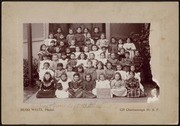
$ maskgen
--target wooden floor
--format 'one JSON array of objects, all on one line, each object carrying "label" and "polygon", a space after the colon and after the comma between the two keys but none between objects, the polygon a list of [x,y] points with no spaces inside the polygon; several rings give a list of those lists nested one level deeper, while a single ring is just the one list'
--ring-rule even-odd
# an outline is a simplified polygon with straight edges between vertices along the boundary
[{"label": "wooden floor", "polygon": [[27,99],[24,99],[24,103],[36,104],[40,103],[38,104],[46,104],[51,103],[49,104],[56,103],[108,103],[106,102],[111,103],[146,103],[147,101],[147,97],[137,98],[133,98],[121,97],[117,97],[105,99],[96,98],[94,99],[78,98],[69,98],[65,99],[53,98],[36,98],[36,94],[37,92],[35,93]]}]

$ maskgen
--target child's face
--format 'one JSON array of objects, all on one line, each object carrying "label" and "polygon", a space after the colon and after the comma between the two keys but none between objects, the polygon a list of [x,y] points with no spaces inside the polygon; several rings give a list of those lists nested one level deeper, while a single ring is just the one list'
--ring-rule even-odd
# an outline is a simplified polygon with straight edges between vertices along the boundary
[{"label": "child's face", "polygon": [[120,38],[119,43],[120,44],[124,43],[123,42]]},{"label": "child's face", "polygon": [[74,69],[70,66],[68,66],[67,70],[70,71],[72,71]]},{"label": "child's face", "polygon": [[134,75],[131,71],[130,74],[130,78],[134,78]]},{"label": "child's face", "polygon": [[46,80],[49,80],[50,78],[50,74],[45,74],[44,76]]},{"label": "child's face", "polygon": [[115,80],[119,80],[120,78],[119,74],[115,74]]},{"label": "child's face", "polygon": [[88,47],[84,47],[84,52],[88,52],[89,51]]},{"label": "child's face", "polygon": [[92,50],[95,51],[97,51],[97,46],[92,46]]},{"label": "child's face", "polygon": [[78,28],[77,31],[77,33],[81,33],[81,28]]},{"label": "child's face", "polygon": [[90,59],[94,59],[95,58],[94,54],[91,53],[89,56]]},{"label": "child's face", "polygon": [[58,53],[60,52],[60,48],[56,48],[55,52],[56,50],[56,53]]},{"label": "child's face", "polygon": [[101,53],[100,56],[101,59],[104,59],[105,58],[105,54],[103,53]]},{"label": "child's face", "polygon": [[106,52],[106,48],[102,48],[102,51],[105,52]]},{"label": "child's face", "polygon": [[42,47],[43,52],[44,51],[46,50],[46,46],[44,44]]},{"label": "child's face", "polygon": [[125,57],[128,58],[129,58],[129,53],[125,53]]},{"label": "child's face", "polygon": [[75,44],[75,40],[72,40],[71,42],[71,46],[74,46]]},{"label": "child's face", "polygon": [[118,71],[122,70],[122,69],[121,65],[117,65],[117,69]]},{"label": "child's face", "polygon": [[135,71],[135,66],[131,66],[130,69],[131,71]]},{"label": "child's face", "polygon": [[67,76],[63,74],[62,76],[61,74],[61,80],[63,80],[63,81],[67,79]]},{"label": "child's face", "polygon": [[88,33],[88,29],[84,29],[84,33]]},{"label": "child's face", "polygon": [[92,62],[87,62],[87,65],[89,68],[92,67]]},{"label": "child's face", "polygon": [[64,46],[64,42],[62,40],[60,43],[60,46]]},{"label": "child's face", "polygon": [[75,59],[75,55],[73,54],[71,54],[70,58],[73,59]]},{"label": "child's face", "polygon": [[49,37],[51,39],[53,39],[53,34],[50,34]]},{"label": "child's face", "polygon": [[86,37],[88,38],[91,38],[91,34],[89,33],[88,32]]},{"label": "child's face", "polygon": [[39,56],[39,60],[43,60],[43,56],[41,54],[37,55]]},{"label": "child's face", "polygon": [[128,72],[130,68],[127,66],[125,66],[124,69],[124,71]]},{"label": "child's face", "polygon": [[80,77],[79,79],[79,76],[75,76],[73,77],[74,81],[77,81],[75,82],[79,81]]},{"label": "child's face", "polygon": [[111,69],[112,67],[112,66],[109,62],[107,65],[107,69]]},{"label": "child's face", "polygon": [[98,28],[95,28],[94,31],[96,33],[98,33]]},{"label": "child's face", "polygon": [[102,64],[100,63],[97,65],[98,69],[102,69]]},{"label": "child's face", "polygon": [[116,41],[113,37],[111,40],[112,43],[115,43]]},{"label": "child's face", "polygon": [[102,82],[103,81],[105,80],[105,76],[104,75],[100,75],[99,78]]},{"label": "child's face", "polygon": [[87,41],[86,42],[87,45],[91,43],[91,41],[89,40]]},{"label": "child's face", "polygon": [[82,53],[80,56],[81,59],[85,59],[85,55]]},{"label": "child's face", "polygon": [[62,66],[58,66],[57,69],[58,70],[62,70],[64,68]]},{"label": "child's face", "polygon": [[105,35],[103,34],[101,34],[101,39],[104,39],[105,37]]},{"label": "child's face", "polygon": [[120,51],[121,54],[124,54],[125,52],[124,48],[123,50],[122,48]]},{"label": "child's face", "polygon": [[56,43],[52,42],[51,41],[50,46],[54,46],[55,44]]},{"label": "child's face", "polygon": [[78,72],[82,72],[84,70],[80,67],[78,67]]},{"label": "child's face", "polygon": [[135,51],[135,56],[139,56],[139,51]]},{"label": "child's face", "polygon": [[61,32],[61,28],[58,28],[57,31],[59,34]]},{"label": "child's face", "polygon": [[111,56],[112,59],[115,59],[116,57],[114,53],[112,53]]},{"label": "child's face", "polygon": [[66,53],[70,53],[71,51],[68,47],[66,50]]},{"label": "child's face", "polygon": [[57,61],[58,60],[58,56],[57,55],[53,55],[52,59],[53,61]]},{"label": "child's face", "polygon": [[44,64],[44,69],[48,69],[49,67],[49,65],[48,64]]},{"label": "child's face", "polygon": [[76,52],[80,52],[80,48],[78,46],[75,48]]},{"label": "child's face", "polygon": [[127,43],[130,43],[130,38],[127,38]]},{"label": "child's face", "polygon": [[71,28],[69,31],[69,34],[73,34],[73,30]]},{"label": "child's face", "polygon": [[90,75],[87,75],[86,77],[86,81],[90,81],[91,79]]},{"label": "child's face", "polygon": [[60,57],[62,57],[62,59],[66,59],[67,56],[64,54]]}]

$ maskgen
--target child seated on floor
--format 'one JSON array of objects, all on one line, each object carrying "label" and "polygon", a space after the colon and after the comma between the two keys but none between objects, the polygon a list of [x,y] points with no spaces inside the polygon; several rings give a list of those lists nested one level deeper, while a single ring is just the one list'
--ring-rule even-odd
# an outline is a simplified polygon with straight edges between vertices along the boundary
[{"label": "child seated on floor", "polygon": [[127,89],[126,89],[124,80],[122,80],[120,73],[116,72],[114,78],[111,82],[110,85],[111,83],[111,97],[116,96],[126,96],[127,94]]},{"label": "child seated on floor", "polygon": [[75,73],[73,76],[73,80],[68,83],[69,87],[68,91],[69,93],[69,98],[81,98],[83,95],[83,89],[81,88],[83,88],[81,83],[83,82],[80,80],[80,77],[78,73]]},{"label": "child seated on floor", "polygon": [[130,70],[129,76],[130,74],[130,78],[129,79],[125,81],[127,90],[127,97],[133,98],[140,97],[141,97],[142,92],[140,88],[139,80],[135,78],[135,73],[131,71]]},{"label": "child seated on floor", "polygon": [[58,82],[59,81],[62,74],[65,73],[65,69],[63,68],[63,64],[62,63],[58,63],[57,65],[57,69],[55,71],[55,78]]},{"label": "child seated on floor", "polygon": [[45,73],[43,76],[42,81],[41,79],[40,89],[36,95],[37,98],[54,98],[55,96],[55,92],[56,88],[55,88],[57,84],[56,81],[55,82],[53,78],[51,74],[52,73],[46,72]]},{"label": "child seated on floor", "polygon": [[69,82],[71,82],[70,78],[69,80],[67,74],[66,73],[62,73],[59,80],[57,84],[57,88],[55,92],[55,94],[57,98],[68,98],[69,96],[68,90],[69,88],[69,84],[68,86]]},{"label": "child seated on floor", "polygon": [[83,92],[83,98],[96,98],[96,95],[92,94],[94,93],[92,92],[96,85],[95,81],[93,81],[91,75],[90,74],[86,74],[85,76],[85,80],[82,82]]},{"label": "child seated on floor", "polygon": [[110,89],[110,82],[107,78],[106,80],[105,73],[104,75],[103,73],[99,75],[99,78],[100,79],[96,80],[96,85],[94,89],[93,90],[93,94],[97,95],[97,89],[105,88]]}]

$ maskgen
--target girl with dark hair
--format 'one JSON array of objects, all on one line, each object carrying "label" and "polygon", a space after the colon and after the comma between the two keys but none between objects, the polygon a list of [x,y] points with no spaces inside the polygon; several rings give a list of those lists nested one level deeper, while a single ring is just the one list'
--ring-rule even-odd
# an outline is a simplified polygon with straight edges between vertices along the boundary
[{"label": "girl with dark hair", "polygon": [[99,80],[99,75],[101,74],[105,74],[104,65],[101,61],[98,61],[97,66],[96,72],[97,74],[97,80]]},{"label": "girl with dark hair", "polygon": [[101,39],[100,38],[101,33],[100,32],[99,27],[94,27],[92,35],[92,39],[93,38],[95,43],[93,44],[96,44],[97,40]]},{"label": "girl with dark hair", "polygon": [[77,65],[77,66],[81,65],[82,66],[85,68],[87,65],[87,56],[84,52],[80,52],[82,53],[78,56]]},{"label": "girl with dark hair", "polygon": [[36,95],[37,98],[54,98],[55,96],[55,92],[56,88],[55,88],[57,84],[55,80],[54,82],[54,80],[49,72],[46,72],[44,75],[43,79],[40,85],[40,89]]},{"label": "girl with dark hair", "polygon": [[78,46],[81,47],[85,44],[85,37],[82,32],[82,29],[83,28],[79,27],[76,29],[77,33],[75,35],[75,39]]},{"label": "girl with dark hair", "polygon": [[132,60],[134,56],[134,52],[136,49],[136,47],[134,43],[132,42],[130,37],[128,37],[125,44],[123,46],[124,49],[130,53],[130,57]]},{"label": "girl with dark hair", "polygon": [[85,76],[85,80],[82,82],[83,88],[83,98],[96,98],[96,97],[92,92],[96,85],[94,80],[93,82],[92,79],[92,78],[90,74],[86,74]]},{"label": "girl with dark hair", "polygon": [[108,47],[108,51],[111,53],[114,53],[112,52],[117,53],[118,49],[118,46],[117,41],[115,37],[112,37],[110,43]]}]

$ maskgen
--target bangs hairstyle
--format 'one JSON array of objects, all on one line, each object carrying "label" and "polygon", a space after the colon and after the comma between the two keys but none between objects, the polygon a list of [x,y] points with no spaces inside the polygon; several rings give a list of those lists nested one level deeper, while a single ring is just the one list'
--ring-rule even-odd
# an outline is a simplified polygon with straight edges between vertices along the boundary
[{"label": "bangs hairstyle", "polygon": [[91,47],[91,51],[94,45],[95,46],[96,46],[98,51],[99,47],[97,45],[93,44]]},{"label": "bangs hairstyle", "polygon": [[103,65],[102,61],[98,61],[98,62],[96,66],[98,69],[98,65],[101,64],[102,67],[101,70],[104,69],[104,63]]},{"label": "bangs hairstyle", "polygon": [[85,75],[85,79],[86,81],[86,77],[89,76],[90,76],[90,81],[92,81],[92,77],[91,74],[87,74]]},{"label": "bangs hairstyle", "polygon": [[45,46],[46,48],[48,47],[44,44],[43,43],[40,47],[40,51],[42,51],[42,47]]},{"label": "bangs hairstyle", "polygon": [[84,54],[85,58],[84,59],[86,60],[88,56],[83,52],[81,52],[78,57],[78,61],[79,60],[81,59],[81,55]]},{"label": "bangs hairstyle", "polygon": [[[44,75],[43,80],[45,82],[50,82],[52,79],[52,75],[48,72],[47,71]],[[46,80],[45,75],[50,75],[50,76],[49,80]]]},{"label": "bangs hairstyle", "polygon": [[119,75],[120,79],[119,77],[119,80],[122,80],[121,74],[119,72],[115,72],[114,77],[115,80],[115,75]]},{"label": "bangs hairstyle", "polygon": [[101,73],[98,78],[99,80],[100,78],[100,76],[103,75],[106,81],[106,75],[103,73]]}]

